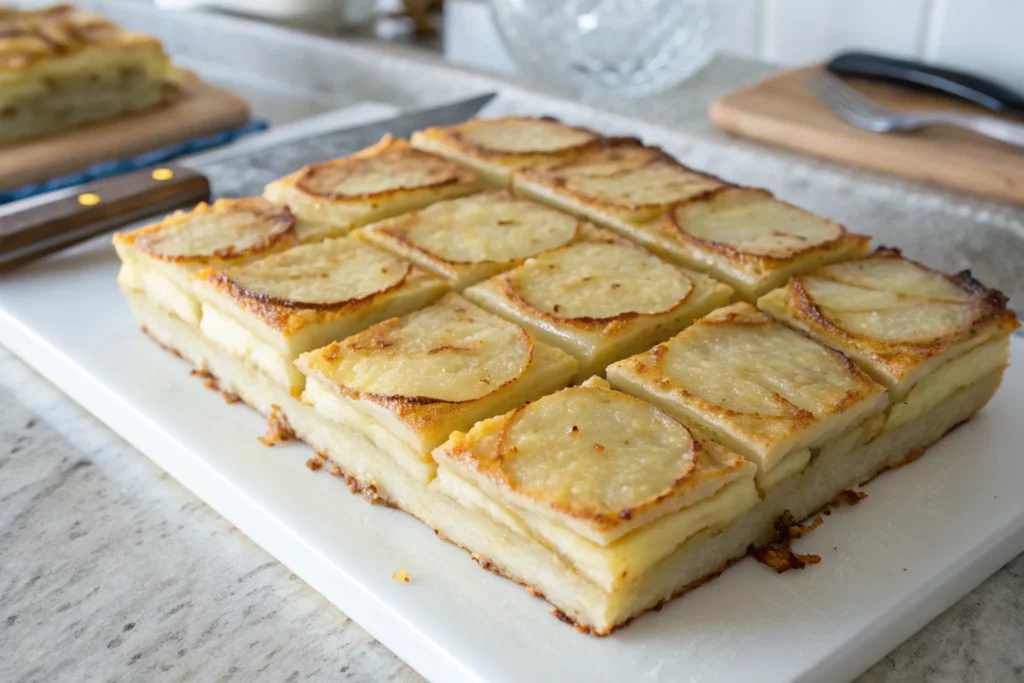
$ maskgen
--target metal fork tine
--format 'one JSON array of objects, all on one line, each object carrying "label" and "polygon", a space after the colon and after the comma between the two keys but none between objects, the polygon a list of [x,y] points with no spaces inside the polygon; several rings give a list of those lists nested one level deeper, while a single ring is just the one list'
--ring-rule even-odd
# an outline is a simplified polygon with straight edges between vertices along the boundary
[{"label": "metal fork tine", "polygon": [[850,97],[849,92],[842,88],[837,87],[835,79],[827,74],[819,74],[813,79],[814,89],[816,93],[825,101],[834,106],[838,106],[850,111],[852,113],[864,116],[871,116],[870,112],[861,107],[859,102],[854,98]]},{"label": "metal fork tine", "polygon": [[806,84],[809,90],[821,101],[831,109],[836,109],[841,106],[844,116],[848,109],[845,105],[841,105],[835,94],[817,74],[808,78]]},{"label": "metal fork tine", "polygon": [[891,130],[893,116],[844,84],[840,79],[825,72],[819,72],[810,77],[807,84],[810,90],[836,113],[849,122],[859,127],[880,131]]},{"label": "metal fork tine", "polygon": [[834,81],[826,76],[822,76],[819,81],[819,88],[827,97],[830,101],[855,113],[863,115],[870,116],[870,112],[860,105],[856,99],[850,96],[849,92],[837,87]]},{"label": "metal fork tine", "polygon": [[835,76],[825,73],[818,73],[810,79],[809,85],[812,91],[828,104],[842,108],[852,115],[867,118],[877,118],[891,116],[893,113],[881,107],[848,86]]},{"label": "metal fork tine", "polygon": [[873,116],[887,116],[893,113],[877,104],[840,80],[840,79],[827,73],[826,81],[831,89],[846,102],[848,106],[855,107],[866,114]]}]

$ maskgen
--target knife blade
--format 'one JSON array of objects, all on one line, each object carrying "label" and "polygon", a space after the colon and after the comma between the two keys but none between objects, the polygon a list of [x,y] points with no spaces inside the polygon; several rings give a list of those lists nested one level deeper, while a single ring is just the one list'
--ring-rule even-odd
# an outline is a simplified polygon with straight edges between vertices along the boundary
[{"label": "knife blade", "polygon": [[[318,137],[297,141],[271,137],[269,146],[251,142],[222,150],[214,150],[167,164],[101,180],[0,207],[0,270],[10,269],[132,222],[226,194],[257,194],[263,189],[258,177],[241,186],[237,181],[238,172],[230,164],[271,149],[277,149],[278,163],[261,169],[272,178],[282,175],[306,164],[322,160],[327,148],[331,157],[347,155],[373,143],[386,134],[403,137],[427,126],[451,125],[468,120],[496,96],[494,92],[447,104],[410,111],[390,118],[326,133],[320,129]],[[329,147],[318,143],[322,138],[330,141]]]},{"label": "knife blade", "polygon": [[948,95],[977,104],[996,112],[1024,116],[1024,96],[1008,87],[992,80],[946,67],[937,66],[865,52],[846,52],[833,57],[827,64],[827,69],[837,75],[858,77],[892,83]]}]

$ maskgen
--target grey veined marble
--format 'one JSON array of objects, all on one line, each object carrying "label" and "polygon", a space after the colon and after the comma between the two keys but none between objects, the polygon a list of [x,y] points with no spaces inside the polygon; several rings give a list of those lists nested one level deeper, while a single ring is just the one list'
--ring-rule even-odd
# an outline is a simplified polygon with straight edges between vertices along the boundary
[{"label": "grey veined marble", "polygon": [[75,681],[279,681],[344,680],[419,681],[418,676],[348,618],[147,459],[0,347],[0,680],[5,683]]}]

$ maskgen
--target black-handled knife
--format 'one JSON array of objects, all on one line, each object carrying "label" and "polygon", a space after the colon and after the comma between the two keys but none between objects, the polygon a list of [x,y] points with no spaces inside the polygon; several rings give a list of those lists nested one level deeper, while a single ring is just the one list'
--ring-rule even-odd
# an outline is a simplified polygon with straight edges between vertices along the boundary
[{"label": "black-handled knife", "polygon": [[977,104],[996,112],[1024,116],[1024,95],[1004,85],[989,79],[963,72],[954,69],[864,52],[846,52],[833,57],[827,64],[828,70],[839,75],[860,77],[908,86],[954,96]]}]

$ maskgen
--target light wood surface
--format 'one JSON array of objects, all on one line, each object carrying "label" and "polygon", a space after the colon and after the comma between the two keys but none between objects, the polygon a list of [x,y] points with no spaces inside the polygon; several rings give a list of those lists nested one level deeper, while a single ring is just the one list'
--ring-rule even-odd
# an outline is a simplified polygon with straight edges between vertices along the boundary
[{"label": "light wood surface", "polygon": [[[933,127],[910,133],[875,133],[859,129],[845,122],[818,100],[805,86],[808,75],[822,66],[811,66],[783,73],[725,96],[711,105],[710,116],[715,125],[731,133],[839,162],[1010,202],[1024,204],[1024,150],[991,140],[969,132],[947,127]],[[881,104],[896,110],[946,109],[985,113],[981,108],[945,97],[885,84],[848,79],[848,83]]]},{"label": "light wood surface", "polygon": [[98,162],[132,156],[197,137],[241,126],[249,119],[249,108],[244,100],[226,91],[203,82],[191,74],[185,74],[182,83],[182,98],[170,105],[97,122],[46,136],[0,146],[0,189],[11,189],[84,169]]}]

